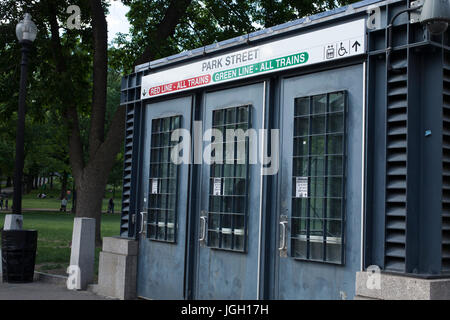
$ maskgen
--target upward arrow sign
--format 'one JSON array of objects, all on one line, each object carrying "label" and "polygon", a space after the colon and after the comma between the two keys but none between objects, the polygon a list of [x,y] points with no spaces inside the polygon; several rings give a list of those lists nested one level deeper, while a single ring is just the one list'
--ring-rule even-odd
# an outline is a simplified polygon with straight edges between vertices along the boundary
[{"label": "upward arrow sign", "polygon": [[358,52],[358,47],[362,45],[357,41],[352,45],[352,48],[354,48],[355,52]]}]

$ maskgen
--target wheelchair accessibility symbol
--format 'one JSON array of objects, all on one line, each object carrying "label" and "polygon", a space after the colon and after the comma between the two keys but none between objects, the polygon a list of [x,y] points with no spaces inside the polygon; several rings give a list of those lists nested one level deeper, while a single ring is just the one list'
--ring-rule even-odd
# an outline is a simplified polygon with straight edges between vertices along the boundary
[{"label": "wheelchair accessibility symbol", "polygon": [[340,43],[340,48],[338,50],[338,55],[341,57],[347,54],[348,54],[348,53],[347,49],[343,46],[343,42]]}]

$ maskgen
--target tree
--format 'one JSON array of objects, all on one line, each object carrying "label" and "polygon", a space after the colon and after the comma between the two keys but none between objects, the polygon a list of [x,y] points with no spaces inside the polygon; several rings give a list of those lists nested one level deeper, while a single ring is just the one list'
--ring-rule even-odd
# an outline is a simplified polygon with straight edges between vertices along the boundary
[{"label": "tree", "polygon": [[[107,103],[108,46],[106,14],[107,10],[107,3],[100,0],[80,0],[76,1],[48,0],[36,1],[28,0],[4,0],[0,5],[2,41],[0,62],[2,66],[0,80],[6,84],[0,91],[0,113],[14,114],[17,102],[18,74],[17,70],[19,46],[15,37],[14,27],[24,11],[30,12],[39,29],[38,38],[35,43],[30,62],[30,87],[27,103],[30,116],[37,117],[45,109],[55,111],[63,122],[61,129],[65,134],[68,142],[70,163],[77,190],[76,216],[96,218],[96,241],[100,244],[100,231],[102,198],[109,174],[116,161],[117,154],[121,151],[124,133],[125,111],[119,107],[109,119],[109,131],[107,123]],[[163,43],[173,32],[174,27],[191,1],[170,1],[165,14],[151,37]],[[63,23],[67,20],[66,8],[74,3],[81,8],[83,29],[79,30],[68,30]],[[152,59],[153,53],[148,48],[141,59]],[[31,156],[29,162],[33,173],[38,170]]]},{"label": "tree", "polygon": [[[125,108],[108,108],[108,74],[109,70],[132,71],[133,66],[185,50],[205,45],[293,19],[297,17],[316,12],[347,2],[342,0],[302,1],[286,0],[282,1],[268,0],[123,0],[124,4],[130,7],[128,18],[132,25],[130,32],[131,40],[123,34],[117,39],[113,48],[108,48],[106,13],[108,9],[107,1],[97,0],[3,0],[0,4],[1,30],[0,63],[2,69],[0,73],[0,115],[9,115],[15,113],[17,102],[19,46],[14,34],[15,25],[25,10],[31,12],[39,30],[30,62],[30,93],[27,100],[31,118],[39,118],[45,110],[50,110],[62,123],[58,129],[67,140],[71,171],[75,180],[77,194],[76,213],[78,217],[96,218],[96,235],[97,245],[101,243],[100,230],[102,197],[111,171],[121,150],[124,136]],[[65,24],[68,17],[66,10],[69,5],[78,5],[81,9],[82,30],[69,30]]]}]

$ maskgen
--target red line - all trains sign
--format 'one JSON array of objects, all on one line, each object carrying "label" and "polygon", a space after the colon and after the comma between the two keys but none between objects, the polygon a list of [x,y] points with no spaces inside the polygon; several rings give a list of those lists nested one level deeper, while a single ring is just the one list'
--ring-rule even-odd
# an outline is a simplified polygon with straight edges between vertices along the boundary
[{"label": "red line - all trains sign", "polygon": [[[205,85],[211,83],[211,75],[207,74],[207,75],[200,76],[193,78],[178,81],[153,87],[149,89],[148,96],[150,97],[159,95],[166,94],[176,91],[185,90],[191,88]],[[144,98],[147,93],[143,92]]]},{"label": "red line - all trains sign", "polygon": [[336,26],[278,40],[269,43],[191,63],[150,74],[142,78],[141,98],[145,99],[212,85],[255,76],[262,74],[345,58],[366,53],[365,20],[361,19],[356,21],[341,24]]}]

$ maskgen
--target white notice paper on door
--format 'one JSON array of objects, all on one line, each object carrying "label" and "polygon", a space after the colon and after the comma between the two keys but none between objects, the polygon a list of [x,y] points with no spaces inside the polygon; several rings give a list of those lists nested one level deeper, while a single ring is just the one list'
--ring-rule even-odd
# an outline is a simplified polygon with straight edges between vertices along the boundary
[{"label": "white notice paper on door", "polygon": [[219,178],[214,178],[214,182],[213,193],[214,196],[220,196],[221,194],[221,179]]},{"label": "white notice paper on door", "polygon": [[152,179],[152,194],[158,194],[158,179]]},{"label": "white notice paper on door", "polygon": [[296,198],[307,198],[308,196],[308,177],[297,177],[296,180]]}]

